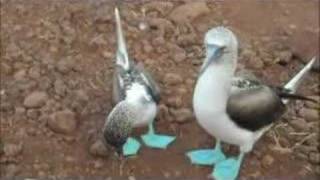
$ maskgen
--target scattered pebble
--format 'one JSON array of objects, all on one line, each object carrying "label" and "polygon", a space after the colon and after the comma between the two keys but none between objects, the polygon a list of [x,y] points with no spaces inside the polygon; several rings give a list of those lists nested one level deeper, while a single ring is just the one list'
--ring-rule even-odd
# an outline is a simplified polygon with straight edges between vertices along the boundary
[{"label": "scattered pebble", "polygon": [[176,108],[180,108],[182,106],[183,102],[182,98],[177,96],[178,97],[171,97],[167,99],[167,104],[168,106]]},{"label": "scattered pebble", "polygon": [[280,64],[284,64],[285,65],[289,63],[292,58],[293,54],[290,50],[285,50],[287,51],[283,51],[279,52],[279,55],[278,56],[280,60],[279,61]]},{"label": "scattered pebble", "polygon": [[164,104],[160,104],[159,107],[159,111],[158,116],[159,114],[159,119],[164,120],[168,118],[169,118],[169,108]]},{"label": "scattered pebble", "polygon": [[179,84],[183,82],[183,78],[178,74],[174,73],[167,73],[164,78],[163,81],[165,84],[171,85],[175,85]]},{"label": "scattered pebble", "polygon": [[207,7],[206,2],[201,2],[189,2],[180,6],[177,7],[170,13],[169,18],[173,20],[174,22],[179,23],[189,21],[191,21],[203,14],[206,14],[210,12],[209,8]]},{"label": "scattered pebble", "polygon": [[9,156],[14,157],[21,154],[23,150],[23,145],[22,143],[16,144],[11,143],[9,144],[4,144],[4,152],[5,156]]},{"label": "scattered pebble", "polygon": [[20,171],[21,170],[19,166],[14,164],[9,164],[6,169],[6,177],[13,177],[17,175]]},{"label": "scattered pebble", "polygon": [[301,117],[303,117],[306,121],[310,122],[314,121],[318,121],[319,119],[319,111],[315,109],[303,108],[302,108],[299,113]]},{"label": "scattered pebble", "polygon": [[57,79],[54,83],[54,85],[55,93],[62,97],[64,97],[67,91],[67,87],[63,80],[59,79]]},{"label": "scattered pebble", "polygon": [[16,107],[15,110],[15,114],[19,116],[22,116],[26,111],[27,110],[23,107]]},{"label": "scattered pebble", "polygon": [[297,130],[300,131],[308,131],[309,129],[309,127],[307,123],[304,119],[300,118],[296,118],[298,119],[291,120],[290,123],[292,126],[293,127]]},{"label": "scattered pebble", "polygon": [[107,149],[105,145],[102,141],[103,140],[98,140],[90,146],[89,151],[91,155],[95,156],[108,157],[110,153],[108,149]]},{"label": "scattered pebble", "polygon": [[320,153],[318,152],[311,152],[309,155],[309,159],[311,163],[315,164],[319,164],[320,162]]},{"label": "scattered pebble", "polygon": [[44,105],[48,98],[48,95],[44,92],[38,91],[34,91],[25,98],[24,103],[23,103],[25,107],[30,108],[36,108],[40,107]]},{"label": "scattered pebble", "polygon": [[75,117],[75,113],[70,110],[66,109],[66,110],[59,111],[52,114],[48,122],[48,125],[51,130],[55,132],[65,134],[69,134],[75,131],[77,125],[77,121]]},{"label": "scattered pebble", "polygon": [[136,180],[135,176],[130,176],[129,175],[128,180]]},{"label": "scattered pebble", "polygon": [[183,109],[173,110],[171,111],[175,118],[174,117],[174,121],[181,124],[191,121],[193,117],[193,115],[192,111],[188,108],[181,108]]},{"label": "scattered pebble", "polygon": [[103,161],[101,160],[97,160],[93,161],[93,167],[97,169],[101,169],[103,166]]},{"label": "scattered pebble", "polygon": [[265,155],[263,156],[265,157],[263,157],[261,162],[263,167],[265,168],[269,168],[274,162],[274,159],[271,155],[267,154]]}]

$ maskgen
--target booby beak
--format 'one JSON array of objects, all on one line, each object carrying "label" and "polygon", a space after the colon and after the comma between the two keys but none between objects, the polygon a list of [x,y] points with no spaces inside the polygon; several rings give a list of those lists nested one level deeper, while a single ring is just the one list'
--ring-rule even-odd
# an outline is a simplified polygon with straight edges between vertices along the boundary
[{"label": "booby beak", "polygon": [[126,46],[125,40],[122,29],[120,16],[118,7],[115,7],[115,13],[116,27],[117,45],[116,62],[117,65],[122,67],[127,71],[128,71],[130,67],[128,54]]},{"label": "booby beak", "polygon": [[223,52],[224,46],[213,45],[207,44],[206,51],[206,58],[201,68],[200,74],[202,74],[212,62],[217,61],[221,56]]}]

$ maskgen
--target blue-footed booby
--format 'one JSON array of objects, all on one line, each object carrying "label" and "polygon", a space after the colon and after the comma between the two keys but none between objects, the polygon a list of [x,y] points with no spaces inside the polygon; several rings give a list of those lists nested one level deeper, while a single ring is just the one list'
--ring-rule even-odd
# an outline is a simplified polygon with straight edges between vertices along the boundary
[{"label": "blue-footed booby", "polygon": [[[315,58],[310,62],[292,79],[282,88],[277,88],[266,85],[256,80],[249,79],[235,76],[235,72],[237,64],[238,50],[238,45],[236,37],[230,30],[224,27],[216,27],[208,31],[205,36],[204,41],[206,48],[206,57],[201,68],[196,84],[193,97],[193,107],[197,121],[205,131],[216,138],[216,144],[214,149],[195,150],[187,153],[187,155],[193,164],[204,165],[214,165],[214,169],[211,175],[218,180],[231,180],[237,178],[241,164],[245,154],[251,151],[255,143],[272,125],[284,112],[289,99],[311,100],[308,98],[295,94],[298,86],[303,78],[310,69],[315,61]],[[233,157],[227,158],[221,150],[221,142],[237,145],[240,149],[239,157]]]},{"label": "blue-footed booby", "polygon": [[103,135],[106,142],[114,147],[125,156],[133,155],[137,154],[141,146],[138,140],[131,137],[129,137],[134,127],[138,127],[149,126],[148,134],[142,135],[142,139],[147,146],[155,148],[165,149],[169,144],[175,140],[175,137],[155,134],[153,123],[157,113],[157,105],[160,100],[160,94],[159,87],[147,71],[143,67],[141,64],[136,64],[129,58],[122,30],[120,17],[118,8],[116,6],[115,10],[116,28],[117,42],[116,65],[113,78],[113,101],[116,105],[109,114],[103,128]]}]

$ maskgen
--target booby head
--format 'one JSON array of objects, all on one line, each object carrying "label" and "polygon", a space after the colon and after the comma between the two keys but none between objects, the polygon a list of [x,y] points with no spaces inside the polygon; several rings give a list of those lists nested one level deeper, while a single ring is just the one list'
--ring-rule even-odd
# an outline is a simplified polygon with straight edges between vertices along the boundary
[{"label": "booby head", "polygon": [[125,101],[122,101],[115,106],[107,118],[103,130],[103,136],[105,140],[105,142],[114,147],[120,155],[122,151],[122,147],[126,142],[132,131],[133,127],[133,123],[138,117],[136,112],[134,106],[130,104]]},{"label": "booby head", "polygon": [[234,65],[236,64],[238,48],[238,43],[236,37],[231,30],[228,29],[224,27],[220,26],[220,27],[213,28],[209,30],[206,34],[204,39],[204,43],[206,48],[206,58],[201,68],[202,72],[213,63],[221,63]]}]

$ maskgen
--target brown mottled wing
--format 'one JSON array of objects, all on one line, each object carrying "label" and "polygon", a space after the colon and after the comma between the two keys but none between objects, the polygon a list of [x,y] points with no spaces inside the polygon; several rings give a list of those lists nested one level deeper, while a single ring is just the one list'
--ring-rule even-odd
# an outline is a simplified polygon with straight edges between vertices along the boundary
[{"label": "brown mottled wing", "polygon": [[115,105],[119,102],[125,99],[125,87],[122,76],[121,77],[122,72],[121,74],[122,69],[120,68],[115,68],[115,71],[113,75],[113,92],[112,101],[113,105]]},{"label": "brown mottled wing", "polygon": [[140,63],[136,65],[135,68],[141,78],[142,83],[146,86],[149,92],[152,96],[155,102],[158,103],[159,103],[160,99],[160,89],[158,85],[152,77],[150,73],[145,69],[141,63]]},{"label": "brown mottled wing", "polygon": [[[227,112],[232,121],[240,127],[247,129],[251,131],[256,131],[272,123],[276,120],[280,118],[283,113],[285,108],[280,98],[272,89],[267,86],[263,86],[257,82],[250,82],[250,80],[245,80],[249,82],[241,82],[242,87],[234,87],[229,98],[227,106]],[[236,86],[237,82],[233,85]]]}]

